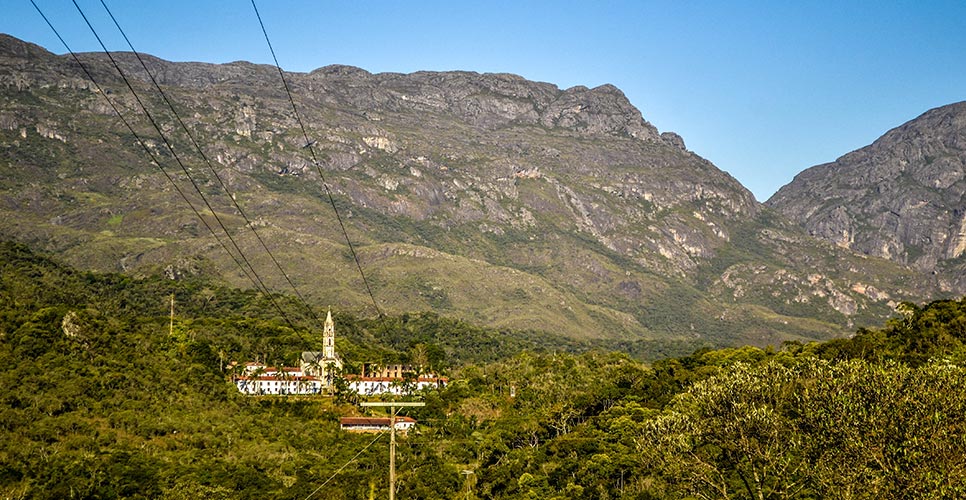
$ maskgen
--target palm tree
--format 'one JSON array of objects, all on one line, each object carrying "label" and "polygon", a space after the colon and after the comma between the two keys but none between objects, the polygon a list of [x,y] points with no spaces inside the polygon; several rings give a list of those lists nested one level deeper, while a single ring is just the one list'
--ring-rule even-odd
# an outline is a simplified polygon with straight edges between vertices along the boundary
[{"label": "palm tree", "polygon": [[425,344],[419,343],[414,346],[410,355],[415,373],[417,379],[428,371],[429,365],[428,353]]},{"label": "palm tree", "polygon": [[248,376],[249,380],[255,380],[259,382],[254,385],[258,388],[258,393],[263,394],[264,392],[259,379],[264,375],[265,371],[265,365],[259,364],[255,369],[249,372]]}]

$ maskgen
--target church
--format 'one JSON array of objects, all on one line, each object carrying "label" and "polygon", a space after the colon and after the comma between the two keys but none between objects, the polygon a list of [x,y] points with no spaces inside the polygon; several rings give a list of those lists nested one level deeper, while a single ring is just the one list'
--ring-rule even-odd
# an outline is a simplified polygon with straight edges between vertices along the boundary
[{"label": "church", "polygon": [[341,359],[335,351],[335,329],[330,308],[325,321],[323,332],[323,349],[321,352],[313,351],[306,351],[302,352],[300,360],[300,368],[306,375],[316,377],[326,382],[327,386],[331,386],[336,375],[340,373],[343,367],[343,363]]},{"label": "church", "polygon": [[278,395],[321,394],[333,392],[335,378],[341,372],[343,365],[342,360],[335,351],[335,329],[331,311],[329,309],[323,328],[323,351],[305,351],[301,353],[300,365],[296,367],[272,367],[258,363],[246,363],[240,375],[234,377],[233,381],[240,392],[250,395]]},{"label": "church", "polygon": [[251,362],[244,365],[239,375],[233,377],[233,382],[239,391],[248,395],[296,395],[329,394],[335,392],[335,377],[343,377],[347,383],[346,388],[349,392],[364,396],[371,396],[383,394],[408,395],[426,389],[436,389],[444,387],[448,381],[445,377],[424,373],[420,374],[410,365],[387,365],[368,373],[364,364],[362,375],[342,374],[343,361],[335,350],[335,327],[330,309],[323,327],[323,351],[305,351],[301,353],[299,367],[272,367],[264,364]]}]

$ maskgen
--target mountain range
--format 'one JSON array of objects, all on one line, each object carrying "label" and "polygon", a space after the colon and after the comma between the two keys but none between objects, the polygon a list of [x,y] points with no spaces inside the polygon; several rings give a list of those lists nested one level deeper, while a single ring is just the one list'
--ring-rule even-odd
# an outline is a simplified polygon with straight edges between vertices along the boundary
[{"label": "mountain range", "polygon": [[[936,109],[833,163],[808,169],[764,204],[727,173],[687,149],[680,135],[659,131],[613,86],[561,88],[512,75],[465,72],[370,73],[350,66],[329,66],[307,73],[284,73],[312,145],[307,145],[276,67],[240,62],[225,64],[177,63],[141,56],[178,113],[172,114],[133,53],[115,53],[115,59],[166,136],[158,135],[105,54],[79,54],[96,87],[73,58],[0,34],[0,238],[22,242],[82,269],[135,274],[207,274],[235,287],[253,285],[205,226],[220,230],[214,211],[271,289],[293,294],[290,281],[311,305],[377,313],[351,254],[355,251],[379,309],[390,312],[430,310],[493,327],[541,331],[650,356],[675,354],[699,347],[835,338],[891,315],[898,303],[962,294],[966,288],[963,189],[964,103]],[[159,161],[147,155],[105,99],[111,99]],[[353,248],[348,245],[325,189],[329,189]],[[193,150],[196,139],[212,168]]]}]

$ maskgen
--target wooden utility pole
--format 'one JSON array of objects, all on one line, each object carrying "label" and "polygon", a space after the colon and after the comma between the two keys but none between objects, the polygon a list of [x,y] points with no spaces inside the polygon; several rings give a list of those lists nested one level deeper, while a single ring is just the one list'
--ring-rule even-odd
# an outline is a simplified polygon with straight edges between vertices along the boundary
[{"label": "wooden utility pole", "polygon": [[169,332],[169,336],[173,336],[174,309],[175,301],[175,295],[173,292],[170,297],[170,311]]},{"label": "wooden utility pole", "polygon": [[391,408],[390,415],[390,459],[389,482],[389,500],[395,500],[395,450],[396,446],[395,435],[395,408]]},{"label": "wooden utility pole", "polygon": [[420,407],[426,404],[422,402],[363,402],[359,405],[367,407],[390,407],[390,455],[389,478],[389,500],[395,500],[395,447],[396,443],[395,438],[395,427],[396,407]]}]

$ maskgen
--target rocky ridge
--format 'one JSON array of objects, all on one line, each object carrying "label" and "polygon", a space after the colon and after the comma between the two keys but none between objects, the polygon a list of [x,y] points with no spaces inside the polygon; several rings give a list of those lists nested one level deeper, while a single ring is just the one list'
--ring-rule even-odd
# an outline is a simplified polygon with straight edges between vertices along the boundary
[{"label": "rocky ridge", "polygon": [[949,266],[958,266],[966,249],[966,101],[933,109],[885,134],[871,145],[845,155],[834,162],[806,169],[765,203],[806,228],[810,234],[863,254],[881,257],[912,266],[924,272],[941,274],[944,288],[962,293],[966,284],[961,272],[942,272]]},{"label": "rocky ridge", "polygon": [[[652,351],[747,342],[760,344],[847,334],[851,325],[889,314],[896,301],[933,294],[934,282],[887,261],[865,258],[813,239],[760,206],[735,179],[688,150],[677,133],[659,133],[615,86],[561,88],[511,75],[464,72],[377,74],[346,66],[329,66],[306,74],[286,73],[330,185],[384,309],[397,311],[431,309],[499,327],[535,328]],[[126,272],[213,273],[232,284],[250,286],[136,143],[73,61],[8,37],[0,37],[0,235],[58,253],[81,268]],[[274,68],[241,62],[228,64],[174,63],[148,57],[148,63],[237,200],[313,302],[365,309],[366,298]],[[241,218],[152,93],[147,78],[131,54],[117,54],[124,70],[147,98],[198,183],[258,265],[269,265]],[[130,117],[180,185],[190,189],[102,54],[83,54],[81,58]],[[274,287],[285,289],[281,278],[267,278]]]}]

